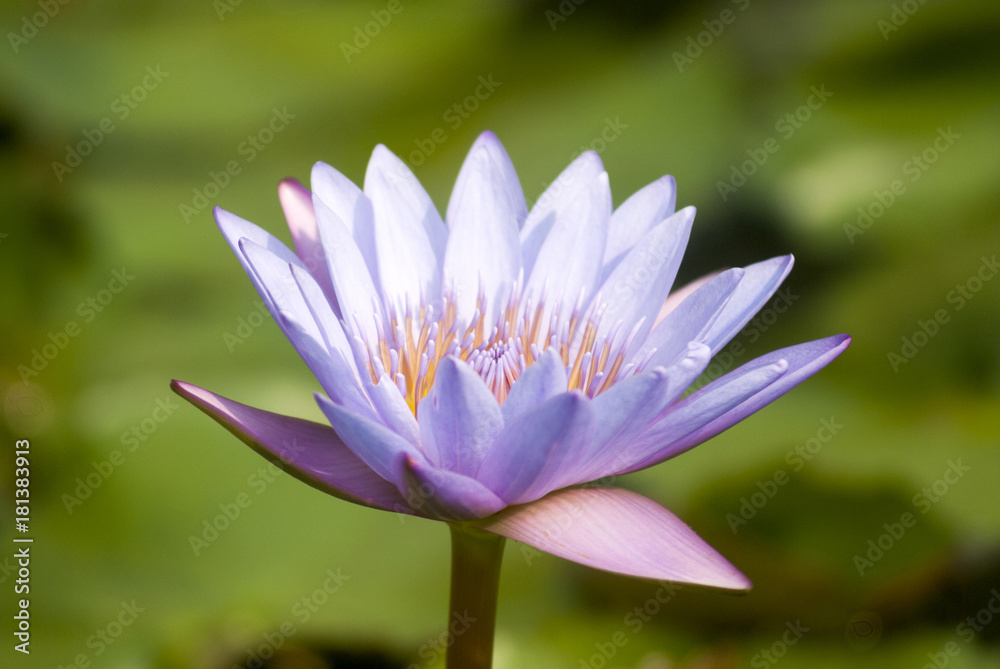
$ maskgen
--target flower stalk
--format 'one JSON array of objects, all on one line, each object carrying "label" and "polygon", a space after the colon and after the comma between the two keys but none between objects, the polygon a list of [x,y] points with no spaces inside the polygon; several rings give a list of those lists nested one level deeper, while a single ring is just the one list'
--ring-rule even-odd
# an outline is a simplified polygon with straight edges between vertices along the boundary
[{"label": "flower stalk", "polygon": [[452,564],[449,621],[449,645],[445,669],[490,669],[492,661],[499,578],[505,538],[497,535],[452,522],[450,526],[452,542]]}]

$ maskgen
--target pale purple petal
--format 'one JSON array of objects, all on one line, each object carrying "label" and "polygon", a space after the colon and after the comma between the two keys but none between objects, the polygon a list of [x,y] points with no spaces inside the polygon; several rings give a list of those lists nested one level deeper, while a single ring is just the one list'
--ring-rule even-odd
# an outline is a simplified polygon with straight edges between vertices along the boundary
[{"label": "pale purple petal", "polygon": [[481,287],[486,298],[485,323],[492,325],[505,305],[501,302],[507,296],[521,269],[521,254],[518,226],[525,207],[523,193],[507,154],[492,133],[484,133],[475,143],[460,172],[449,203],[447,214],[448,238],[443,267],[444,289],[454,300],[460,322],[469,322],[477,307],[477,299]]},{"label": "pale purple petal", "polygon": [[318,393],[315,397],[320,408],[344,443],[352,452],[380,476],[396,485],[401,490],[406,488],[398,465],[400,457],[407,456],[426,464],[426,459],[417,447],[382,424],[354,414],[331,401]]},{"label": "pale purple petal", "polygon": [[655,502],[639,494],[622,489],[596,486],[560,490],[529,504],[510,508],[475,524],[493,533],[522,542],[548,553],[601,570],[637,577],[731,590],[749,590],[753,584],[747,578],[676,516]]},{"label": "pale purple petal", "polygon": [[314,341],[319,348],[325,351],[326,347],[323,336],[304,298],[297,282],[290,269],[293,265],[249,239],[245,238],[239,241],[240,251],[252,273],[259,292],[264,295],[272,315],[278,323],[282,326],[282,314],[297,323],[304,334]]},{"label": "pale purple petal", "polygon": [[414,306],[419,305],[423,296],[432,304],[441,293],[441,269],[448,232],[438,212],[427,194],[409,168],[383,145],[378,145],[374,151],[366,173],[364,191],[372,202],[375,224],[375,240],[381,289],[386,301],[401,315],[405,312],[407,304]]},{"label": "pale purple petal", "polygon": [[670,366],[683,355],[689,342],[703,343],[710,337],[711,327],[723,311],[739,285],[744,273],[743,269],[731,269],[718,275],[693,293],[675,309],[654,329],[636,354],[636,358],[642,358],[655,348],[649,359],[649,365]]},{"label": "pale purple petal", "polygon": [[402,462],[404,479],[406,487],[406,498],[411,507],[422,513],[447,521],[464,521],[482,518],[493,514],[505,507],[506,503],[476,480],[462,474],[423,464],[411,458],[403,457]]},{"label": "pale purple petal", "polygon": [[542,245],[527,281],[524,294],[536,304],[544,292],[549,297],[541,323],[546,323],[554,307],[561,301],[567,312],[582,294],[588,303],[594,297],[600,276],[600,265],[606,242],[608,221],[611,213],[611,197],[607,174],[603,172],[576,193],[573,199],[557,212],[556,219]]},{"label": "pale purple petal", "polygon": [[594,455],[578,464],[574,477],[566,483],[572,484],[595,480],[612,475],[628,463],[625,459],[632,448],[633,441],[661,416],[701,374],[710,362],[711,354],[706,345],[691,343],[684,356],[668,369],[659,368],[621,381],[594,399],[594,408],[598,418],[594,439],[597,445],[593,450]]},{"label": "pale purple petal", "polygon": [[504,428],[485,457],[476,478],[508,503],[519,504],[537,499],[553,489],[578,456],[588,450],[594,423],[594,413],[588,398],[577,391],[558,395]]},{"label": "pale purple petal", "polygon": [[339,311],[338,304],[321,242],[311,193],[295,179],[289,178],[279,182],[278,193],[282,208],[292,235],[297,255],[301,260],[305,267],[322,289],[327,301],[331,304],[335,312]]},{"label": "pale purple petal", "polygon": [[203,411],[260,454],[280,468],[313,487],[342,499],[373,508],[413,513],[405,503],[396,486],[379,476],[349,450],[334,430],[328,426],[305,420],[268,412],[241,404],[188,383],[173,381],[170,385],[174,391]]},{"label": "pale purple petal", "polygon": [[477,373],[465,362],[448,356],[439,363],[435,375],[434,386],[420,402],[417,413],[423,447],[433,465],[471,477],[475,476],[487,451],[503,427],[504,422],[498,402]]},{"label": "pale purple petal", "polygon": [[214,207],[213,214],[218,227],[232,250],[266,304],[269,299],[259,283],[256,276],[247,259],[240,248],[240,240],[245,238],[268,250],[276,255],[285,262],[304,266],[300,258],[277,238],[258,226],[237,216],[219,207]]},{"label": "pale purple petal", "polygon": [[773,258],[744,268],[744,275],[737,288],[712,326],[703,336],[701,340],[706,342],[715,354],[728,343],[753,317],[774,293],[791,270],[794,260],[793,256],[787,255]]},{"label": "pale purple petal", "polygon": [[844,351],[852,340],[846,334],[801,344],[776,351],[756,359],[705,386],[677,404],[664,419],[652,427],[632,444],[624,465],[615,473],[624,473],[648,467],[680,454],[722,432],[775,400],[823,368]]},{"label": "pale purple petal", "polygon": [[520,236],[522,243],[522,261],[526,276],[530,276],[539,253],[555,222],[570,206],[579,192],[604,171],[603,165],[597,153],[593,151],[586,151],[578,157],[550,184],[531,209],[521,229]]},{"label": "pale purple petal", "polygon": [[372,315],[381,303],[381,297],[361,251],[347,226],[321,199],[314,195],[314,207],[319,223],[320,237],[328,263],[333,284],[338,297],[346,333],[361,335],[368,345],[375,345],[378,335]]},{"label": "pale purple petal", "polygon": [[655,320],[654,329],[661,322],[689,296],[702,286],[722,272],[712,272],[684,285],[677,289],[672,291],[662,305],[660,311]]},{"label": "pale purple petal", "polygon": [[603,260],[602,281],[606,279],[625,256],[653,227],[674,213],[676,200],[676,182],[672,176],[664,176],[635,193],[613,212],[609,224],[608,241]]},{"label": "pale purple petal", "polygon": [[364,259],[370,276],[378,289],[378,269],[374,236],[374,215],[371,202],[361,189],[336,169],[323,162],[316,162],[311,173],[311,185],[316,196],[339,218],[349,231]]},{"label": "pale purple petal", "polygon": [[549,399],[561,393],[567,392],[568,381],[564,364],[558,350],[554,347],[547,350],[531,365],[522,374],[512,386],[510,392],[501,407],[502,413],[505,423],[509,423],[520,415],[536,408]]},{"label": "pale purple petal", "polygon": [[642,320],[634,340],[633,351],[624,353],[628,360],[652,329],[655,318],[668,294],[675,278],[688,240],[695,214],[695,207],[687,207],[654,226],[625,256],[599,289],[602,299],[607,305],[597,332],[598,337],[606,335],[622,321],[629,330]]}]

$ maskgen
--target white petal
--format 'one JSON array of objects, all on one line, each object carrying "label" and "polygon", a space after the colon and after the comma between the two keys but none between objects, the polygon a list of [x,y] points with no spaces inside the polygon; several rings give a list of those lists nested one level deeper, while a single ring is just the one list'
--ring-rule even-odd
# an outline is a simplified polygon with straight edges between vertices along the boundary
[{"label": "white petal", "polygon": [[639,190],[614,211],[609,223],[608,241],[603,263],[604,265],[602,278],[606,278],[626,255],[653,226],[659,223],[674,213],[676,200],[676,182],[672,176],[665,176]]},{"label": "white petal", "polygon": [[555,180],[535,203],[523,224],[520,235],[522,243],[522,260],[526,276],[530,275],[542,246],[560,213],[568,208],[575,198],[578,192],[592,182],[604,169],[599,156],[593,151],[587,151],[574,160]]},{"label": "white petal", "polygon": [[640,350],[636,354],[636,358],[644,357],[651,349],[656,349],[648,363],[652,366],[670,366],[682,355],[690,342],[707,343],[712,326],[724,311],[744,275],[744,270],[735,267],[720,274],[694,292],[675,309],[652,331]]},{"label": "white petal", "polygon": [[314,192],[347,227],[358,246],[364,259],[377,290],[378,287],[378,270],[374,236],[374,215],[371,203],[366,195],[350,180],[334,168],[321,161],[314,165],[311,175],[311,184]]},{"label": "white petal", "polygon": [[526,285],[525,295],[537,303],[544,291],[548,296],[542,323],[546,323],[554,306],[561,301],[566,312],[583,293],[586,304],[594,297],[600,276],[602,259],[607,235],[607,227],[611,212],[611,197],[607,174],[602,172],[577,194],[565,210],[558,212],[555,222],[544,242]]},{"label": "white petal", "polygon": [[598,329],[598,337],[608,334],[621,321],[627,333],[643,319],[635,337],[633,347],[638,348],[652,328],[655,318],[668,294],[675,278],[688,240],[695,213],[694,207],[687,207],[653,227],[626,255],[600,288],[601,299],[607,305]]},{"label": "white petal", "polygon": [[483,135],[474,145],[462,168],[450,200],[447,217],[449,235],[444,263],[445,291],[455,298],[459,322],[468,322],[475,312],[481,283],[486,299],[486,324],[491,327],[504,306],[501,301],[507,295],[521,268],[520,242],[518,232],[518,218],[525,202],[511,165],[499,165],[494,157],[499,143],[490,135]]},{"label": "white petal", "polygon": [[346,225],[339,218],[318,196],[314,196],[314,205],[319,224],[319,231],[334,287],[348,333],[360,334],[371,347],[377,345],[378,337],[372,315],[376,305],[381,304],[381,297],[370,274],[362,253]]},{"label": "white petal", "polygon": [[407,304],[416,307],[424,297],[428,303],[435,303],[441,292],[441,268],[448,233],[439,214],[425,191],[408,167],[384,146],[380,145],[375,149],[366,174],[364,191],[372,203],[375,220],[375,241],[381,289],[389,304],[401,314],[405,312]]}]

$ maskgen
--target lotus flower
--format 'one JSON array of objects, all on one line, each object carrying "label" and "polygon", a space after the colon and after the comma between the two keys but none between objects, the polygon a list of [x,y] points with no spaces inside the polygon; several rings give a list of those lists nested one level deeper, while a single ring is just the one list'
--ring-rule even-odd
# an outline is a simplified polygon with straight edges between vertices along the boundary
[{"label": "lotus flower", "polygon": [[769,299],[792,267],[792,256],[777,257],[742,269],[730,269],[669,295],[696,214],[692,206],[675,212],[675,182],[670,176],[654,181],[613,210],[608,177],[596,152],[586,152],[573,161],[529,211],[511,160],[494,134],[479,136],[458,175],[444,220],[409,168],[383,145],[375,148],[361,189],[329,165],[317,162],[311,174],[312,193],[292,178],[279,184],[279,197],[294,240],[294,252],[264,229],[217,207],[217,224],[274,318],[326,392],[315,396],[329,426],[249,407],[187,383],[173,382],[174,389],[265,457],[315,488],[364,506],[436,520],[524,542],[536,548],[599,569],[648,578],[741,590],[751,582],[666,508],[632,491],[591,482],[650,467],[687,451],[757,411],[825,366],[850,344],[843,334],[783,349],[756,359],[684,396],[714,356]]}]

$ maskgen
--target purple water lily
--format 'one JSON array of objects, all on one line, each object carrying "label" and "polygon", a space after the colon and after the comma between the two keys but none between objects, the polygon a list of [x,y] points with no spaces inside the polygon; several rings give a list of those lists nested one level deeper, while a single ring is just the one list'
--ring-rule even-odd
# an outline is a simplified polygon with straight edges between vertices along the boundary
[{"label": "purple water lily", "polygon": [[380,144],[372,154],[362,190],[329,165],[318,163],[312,170],[312,194],[294,179],[282,182],[278,191],[294,241],[295,253],[264,229],[217,208],[217,223],[268,308],[326,392],[315,396],[330,426],[255,409],[183,382],[172,387],[264,456],[316,488],[361,505],[443,521],[480,537],[489,534],[512,538],[576,562],[629,575],[738,590],[750,588],[750,581],[668,510],[639,494],[615,487],[583,484],[653,466],[700,444],[776,399],[830,362],[851,343],[845,334],[791,347],[758,358],[682,397],[714,356],[769,299],[792,267],[791,255],[720,273],[669,296],[694,219],[693,206],[675,211],[675,182],[670,176],[654,181],[613,211],[608,177],[596,152],[586,152],[573,161],[529,211],[511,160],[493,133],[483,133],[475,143],[460,172],[444,221],[407,165]]}]

